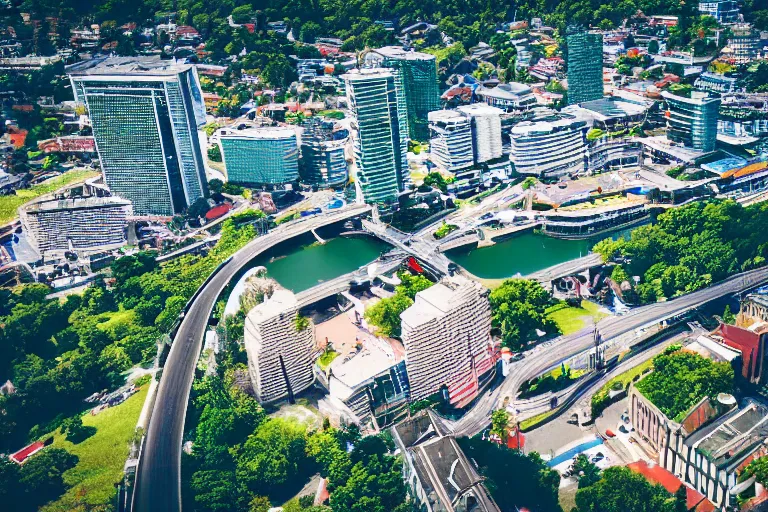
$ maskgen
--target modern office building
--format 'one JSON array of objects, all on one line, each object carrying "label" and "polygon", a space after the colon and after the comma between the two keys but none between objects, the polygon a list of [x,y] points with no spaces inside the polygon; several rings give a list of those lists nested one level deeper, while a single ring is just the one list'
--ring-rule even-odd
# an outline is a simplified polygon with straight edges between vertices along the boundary
[{"label": "modern office building", "polygon": [[220,133],[221,152],[227,175],[228,181],[242,185],[257,186],[271,186],[289,183],[298,180],[299,174],[298,156],[299,152],[296,132],[292,128],[276,127],[261,127],[238,130],[228,130]]},{"label": "modern office building", "polygon": [[672,141],[680,143],[697,151],[704,152],[714,152],[716,142],[718,113],[721,102],[721,98],[710,96],[707,92],[693,91],[684,96],[665,91],[661,93],[667,105],[667,138]]},{"label": "modern office building", "polygon": [[488,87],[480,86],[475,92],[476,95],[489,105],[495,107],[499,108],[508,112],[527,109],[536,105],[537,101],[531,88],[524,84],[512,82],[498,85],[494,87]]},{"label": "modern office building", "polygon": [[356,132],[354,140],[354,148],[356,168],[356,181],[360,188],[365,202],[389,206],[396,205],[398,196],[403,190],[403,183],[408,170],[406,157],[408,141],[406,107],[405,97],[396,70],[377,68],[365,68],[350,72],[342,76],[345,81],[348,104],[352,115],[352,125]]},{"label": "modern office building", "polygon": [[436,59],[434,55],[407,50],[399,46],[388,46],[367,52],[363,58],[365,67],[376,68],[389,68],[396,69],[404,91],[407,105],[408,134],[411,139],[427,142],[429,135],[427,119],[429,112],[440,109],[440,95],[438,85],[437,68]]},{"label": "modern office building", "polygon": [[131,201],[117,197],[76,197],[39,200],[20,207],[18,211],[23,231],[27,235],[27,239],[40,256],[44,258],[54,251],[71,251],[83,254],[118,248],[126,244],[127,217],[132,215]]},{"label": "modern office building", "polygon": [[720,0],[710,1],[699,2],[698,7],[699,13],[702,15],[708,15],[716,18],[719,23],[734,23],[738,21],[739,9],[737,0]]},{"label": "modern office building", "polygon": [[295,296],[290,290],[278,289],[269,298],[249,311],[246,317],[244,332],[244,344],[247,352],[249,372],[256,398],[262,403],[285,399],[292,400],[294,395],[310,387],[314,380],[312,368],[312,354],[314,343],[314,332],[311,320],[305,319],[309,323],[300,330],[298,304]]},{"label": "modern office building", "polygon": [[734,92],[736,86],[737,78],[710,72],[703,72],[696,79],[694,83],[694,87],[706,91],[714,92],[722,94],[728,94]]},{"label": "modern office building", "polygon": [[510,132],[511,148],[510,159],[517,173],[541,177],[554,177],[586,171],[589,154],[586,138],[586,133],[590,125],[584,118],[563,114],[532,121],[524,121],[515,125]]},{"label": "modern office building", "polygon": [[469,105],[461,106],[457,109],[471,119],[472,137],[474,160],[477,164],[500,158],[502,154],[501,119],[502,110],[483,103],[476,103]]},{"label": "modern office building", "polygon": [[106,184],[114,194],[131,201],[135,214],[169,216],[179,213],[196,200],[207,195],[207,184],[198,130],[205,122],[205,109],[197,74],[194,66],[154,57],[112,57],[93,59],[72,65],[68,69],[76,101],[85,105],[89,113],[101,166]]},{"label": "modern office building", "polygon": [[568,54],[567,59],[567,78],[568,86],[567,97],[570,105],[603,98],[603,75],[602,71],[603,65],[603,42],[601,34],[589,32],[580,27],[569,27],[567,37]]},{"label": "modern office building", "polygon": [[403,342],[406,350],[406,363],[411,393],[411,400],[420,400],[442,392],[445,400],[457,407],[462,407],[476,397],[481,387],[492,377],[495,360],[490,332],[491,326],[491,313],[487,290],[474,281],[458,276],[445,278],[431,287],[416,294],[414,304],[401,314]]},{"label": "modern office building", "polygon": [[429,113],[429,126],[431,134],[430,149],[432,162],[441,168],[452,173],[457,173],[472,166],[474,162],[473,151],[472,126],[471,117],[458,110],[440,110]]},{"label": "modern office building", "polygon": [[337,127],[333,121],[324,120],[317,117],[312,117],[303,123],[304,130],[301,136],[301,161],[299,170],[302,182],[323,187],[340,186],[346,184],[348,177],[348,168],[345,153],[345,146],[349,135],[348,130]]},{"label": "modern office building", "polygon": [[761,47],[761,40],[760,33],[747,23],[738,23],[730,26],[731,31],[731,35],[728,39],[726,48],[723,49],[722,53],[723,57],[737,64],[746,64],[756,59]]}]

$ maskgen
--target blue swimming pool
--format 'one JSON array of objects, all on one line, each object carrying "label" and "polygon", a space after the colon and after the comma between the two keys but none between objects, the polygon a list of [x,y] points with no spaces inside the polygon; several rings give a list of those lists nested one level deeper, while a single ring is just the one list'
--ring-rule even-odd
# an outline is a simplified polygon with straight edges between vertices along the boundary
[{"label": "blue swimming pool", "polygon": [[562,453],[557,455],[547,462],[548,467],[553,467],[558,465],[593,447],[601,445],[604,441],[600,438],[597,438],[578,445]]}]

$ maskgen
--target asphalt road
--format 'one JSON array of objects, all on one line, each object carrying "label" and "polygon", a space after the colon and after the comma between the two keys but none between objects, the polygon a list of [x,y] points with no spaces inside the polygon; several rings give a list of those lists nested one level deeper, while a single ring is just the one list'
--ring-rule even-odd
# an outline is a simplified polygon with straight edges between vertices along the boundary
[{"label": "asphalt road", "polygon": [[[539,345],[527,353],[525,359],[513,364],[506,379],[497,388],[481,397],[472,408],[454,424],[454,432],[458,435],[474,436],[488,425],[492,411],[499,407],[499,403],[506,397],[514,400],[521,385],[575,355],[590,349],[594,343],[593,331],[589,328],[568,336],[563,336]],[[607,318],[598,323],[597,327],[603,339],[607,341],[615,337],[653,325],[661,321],[684,313],[718,298],[748,290],[768,281],[768,266],[736,275],[715,285],[671,300],[637,308],[624,315]]]},{"label": "asphalt road", "polygon": [[277,244],[321,226],[330,224],[365,213],[369,208],[359,204],[321,216],[311,217],[276,228],[273,232],[255,239],[235,254],[229,262],[202,288],[187,312],[178,330],[165,365],[156,398],[139,465],[134,494],[134,510],[140,512],[181,510],[180,471],[183,428],[196,363],[202,348],[202,340],[215,302],[232,278],[256,256]]}]

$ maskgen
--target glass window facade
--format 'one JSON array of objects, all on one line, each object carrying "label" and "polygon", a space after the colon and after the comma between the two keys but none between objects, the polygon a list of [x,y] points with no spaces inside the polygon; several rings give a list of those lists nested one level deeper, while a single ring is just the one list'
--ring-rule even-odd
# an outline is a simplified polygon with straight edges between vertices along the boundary
[{"label": "glass window facade", "polygon": [[96,145],[105,181],[114,194],[132,201],[135,214],[168,216],[182,212],[191,203],[208,193],[203,160],[197,131],[204,117],[204,107],[198,81],[193,68],[188,66],[148,75],[148,71],[139,69],[134,72],[114,74],[86,72],[70,76],[77,101],[86,105],[91,119]]},{"label": "glass window facade", "polygon": [[567,77],[568,85],[567,98],[570,105],[603,98],[602,54],[603,44],[601,34],[587,32],[573,27],[568,30],[567,41],[568,54],[567,59]]},{"label": "glass window facade", "polygon": [[223,158],[226,169],[228,180],[234,183],[251,186],[286,184],[297,180],[299,176],[298,163],[298,150],[296,133],[291,129],[269,127],[271,128],[249,129],[229,133],[220,137]]},{"label": "glass window facade", "polygon": [[667,104],[667,137],[672,141],[681,143],[698,151],[705,152],[711,152],[715,150],[716,143],[718,114],[721,102],[720,98],[710,97],[707,93],[699,92],[691,92],[690,97],[680,96],[667,92],[661,93]]}]

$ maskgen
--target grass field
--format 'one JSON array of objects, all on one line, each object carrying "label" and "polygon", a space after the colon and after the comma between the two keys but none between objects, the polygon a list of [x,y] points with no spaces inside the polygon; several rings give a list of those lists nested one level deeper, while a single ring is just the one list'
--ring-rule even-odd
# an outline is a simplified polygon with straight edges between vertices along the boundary
[{"label": "grass field", "polygon": [[39,184],[26,189],[17,190],[15,195],[0,196],[0,225],[6,224],[16,218],[18,207],[40,196],[51,193],[66,186],[84,181],[99,174],[98,172],[86,170],[73,170],[64,174],[47,180]]},{"label": "grass field", "polygon": [[96,433],[78,444],[71,443],[58,430],[54,435],[53,446],[65,449],[79,457],[78,465],[64,473],[64,480],[69,489],[60,499],[47,505],[40,510],[44,512],[61,512],[74,510],[83,505],[89,510],[97,506],[109,504],[114,498],[116,490],[114,484],[120,481],[128,453],[129,443],[132,437],[147,394],[148,385],[144,385],[140,391],[118,406],[106,409],[96,416],[85,414],[82,425],[96,427]]},{"label": "grass field", "polygon": [[594,323],[609,315],[600,311],[598,305],[589,301],[583,300],[580,307],[571,307],[564,303],[553,306],[547,310],[547,316],[555,321],[564,335],[572,334],[582,329],[587,325],[587,321],[591,318]]}]

